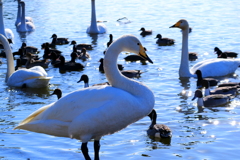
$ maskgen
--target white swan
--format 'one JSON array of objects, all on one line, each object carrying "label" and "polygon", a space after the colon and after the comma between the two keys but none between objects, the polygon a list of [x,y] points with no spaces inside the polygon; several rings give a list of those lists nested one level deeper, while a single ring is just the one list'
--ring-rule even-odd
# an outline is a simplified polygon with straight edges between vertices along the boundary
[{"label": "white swan", "polygon": [[[15,26],[17,26],[21,21],[21,13],[22,15],[21,10],[22,10],[21,7],[22,9],[20,2],[22,0],[17,0],[18,2],[18,7],[17,18],[15,22]],[[33,24],[33,19],[30,17],[25,17],[25,21],[28,22],[32,22]]]},{"label": "white swan", "polygon": [[0,34],[3,34],[8,40],[12,40],[13,42],[14,38],[14,35],[11,29],[6,28],[4,27],[3,12],[3,5],[2,0],[0,0]]},{"label": "white swan", "polygon": [[91,0],[91,9],[92,7],[91,11],[92,9],[91,18],[91,23],[89,27],[88,27],[86,32],[90,34],[102,34],[106,32],[106,27],[102,22],[101,24],[97,23],[96,18],[95,4],[95,0]]},{"label": "white swan", "polygon": [[198,70],[202,70],[202,76],[205,77],[212,77],[223,76],[234,73],[237,68],[238,68],[240,64],[240,60],[238,59],[224,59],[218,58],[210,59],[199,62],[192,67],[189,72],[189,64],[188,59],[189,61],[188,54],[188,42],[189,26],[187,20],[183,19],[182,19],[177,22],[177,23],[170,27],[171,28],[176,27],[182,29],[182,35],[183,33],[182,42],[182,51],[181,62],[179,70],[179,76],[182,77],[195,77],[197,76],[193,74]]},{"label": "white swan", "polygon": [[137,54],[152,63],[145,52],[144,48],[136,37],[131,35],[127,35],[121,37],[112,43],[105,54],[104,63],[105,73],[108,80],[111,85],[103,85],[85,88],[72,92],[56,101],[56,102],[43,107],[33,113],[20,123],[15,129],[22,129],[40,133],[63,137],[69,137],[82,140],[82,144],[81,148],[85,159],[90,159],[88,153],[87,142],[92,139],[94,140],[95,159],[99,159],[99,152],[100,146],[99,141],[102,136],[112,134],[121,130],[131,124],[148,115],[152,111],[155,102],[153,93],[148,87],[141,83],[123,76],[117,68],[117,57],[122,51],[126,51]]},{"label": "white swan", "polygon": [[6,55],[7,61],[7,71],[6,78],[5,80],[8,86],[13,87],[20,87],[25,86],[31,88],[38,88],[47,87],[49,83],[49,82],[52,77],[47,77],[47,73],[46,72],[42,67],[38,66],[28,69],[22,69],[15,71],[14,68],[14,63],[11,49],[7,40],[1,33],[0,36],[0,42],[3,44]]},{"label": "white swan", "polygon": [[20,32],[31,32],[35,30],[35,25],[31,22],[26,22],[25,17],[25,2],[21,1],[20,4],[22,6],[22,10],[21,21],[22,22],[18,23],[17,27],[17,31]]}]

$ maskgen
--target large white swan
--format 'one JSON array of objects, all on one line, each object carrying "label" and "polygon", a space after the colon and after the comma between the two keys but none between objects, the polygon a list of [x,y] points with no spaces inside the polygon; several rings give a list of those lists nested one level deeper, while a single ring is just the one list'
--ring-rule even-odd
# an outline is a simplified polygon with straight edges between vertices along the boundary
[{"label": "large white swan", "polygon": [[89,159],[87,144],[89,140],[94,139],[95,160],[99,160],[99,152],[100,146],[99,141],[102,136],[112,134],[121,130],[131,124],[148,115],[154,107],[155,100],[152,92],[148,87],[141,83],[123,76],[117,68],[117,58],[121,51],[126,51],[135,53],[152,63],[145,52],[145,50],[139,40],[135,36],[129,35],[125,35],[113,42],[106,52],[104,60],[105,75],[111,85],[103,85],[85,88],[72,92],[61,98],[56,102],[43,107],[39,109],[30,115],[18,125],[15,129],[22,129],[40,133],[63,137],[68,137],[82,140],[82,144],[81,148],[85,159]]},{"label": "large white swan", "polygon": [[4,27],[3,12],[3,5],[2,0],[0,0],[0,34],[2,34],[9,40],[10,38],[13,42],[14,38],[14,35],[11,29],[6,28]]},{"label": "large white swan", "polygon": [[102,23],[97,23],[96,17],[95,4],[95,0],[91,0],[91,9],[92,7],[91,12],[92,10],[91,15],[91,23],[89,27],[88,27],[86,32],[90,34],[102,34],[106,32],[106,26]]},{"label": "large white swan", "polygon": [[31,32],[35,30],[35,25],[31,22],[26,22],[25,17],[25,2],[23,1],[21,1],[20,4],[22,7],[21,21],[22,22],[18,23],[17,27],[17,31],[20,32]]},{"label": "large white swan", "polygon": [[31,88],[38,88],[47,87],[49,83],[49,82],[52,77],[47,77],[47,73],[46,72],[43,68],[39,66],[33,67],[29,69],[22,69],[15,71],[14,68],[14,64],[12,52],[10,48],[9,44],[6,38],[1,33],[0,35],[0,42],[3,44],[6,55],[7,61],[7,71],[6,78],[5,80],[8,86],[13,87],[21,87],[23,86]]},{"label": "large white swan", "polygon": [[[21,10],[22,10],[21,7],[22,9],[20,2],[22,0],[16,0],[18,1],[18,5],[17,18],[15,22],[15,26],[17,26],[21,21],[21,13],[22,15]],[[33,24],[33,20],[32,17],[26,17],[25,15],[25,21],[28,22],[32,22]]]},{"label": "large white swan", "polygon": [[237,68],[238,68],[240,64],[240,60],[238,59],[224,59],[218,58],[210,59],[199,62],[196,64],[189,70],[189,66],[188,49],[188,43],[189,25],[187,21],[188,20],[182,19],[177,22],[177,23],[170,27],[171,28],[176,27],[182,29],[182,35],[183,33],[182,40],[182,49],[181,62],[179,70],[179,76],[182,77],[196,77],[195,73],[197,69],[198,70],[201,70],[203,78],[204,77],[212,77],[223,76],[234,73]]}]

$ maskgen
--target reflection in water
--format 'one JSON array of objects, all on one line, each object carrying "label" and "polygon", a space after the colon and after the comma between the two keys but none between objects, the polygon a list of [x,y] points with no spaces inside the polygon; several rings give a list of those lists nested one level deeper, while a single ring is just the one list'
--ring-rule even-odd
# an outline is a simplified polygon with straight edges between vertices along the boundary
[{"label": "reflection in water", "polygon": [[88,34],[92,39],[92,44],[97,45],[98,34]]},{"label": "reflection in water", "polygon": [[33,32],[18,32],[20,38],[22,43],[24,42],[27,43],[27,36],[31,34]]}]

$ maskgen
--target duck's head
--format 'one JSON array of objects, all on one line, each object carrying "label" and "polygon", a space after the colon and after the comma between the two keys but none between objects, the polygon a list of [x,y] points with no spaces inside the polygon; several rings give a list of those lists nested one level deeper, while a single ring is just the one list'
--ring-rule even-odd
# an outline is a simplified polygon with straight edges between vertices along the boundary
[{"label": "duck's head", "polygon": [[71,44],[69,45],[73,45],[77,44],[75,40],[71,41]]},{"label": "duck's head", "polygon": [[187,30],[186,29],[188,30],[189,29],[189,25],[187,21],[188,20],[182,19],[180,20],[176,23],[173,25],[169,27],[172,28],[179,28],[183,30]]},{"label": "duck's head", "polygon": [[143,27],[138,31],[145,31],[145,28]]},{"label": "duck's head", "polygon": [[196,99],[197,98],[202,98],[203,96],[202,91],[199,89],[198,88],[195,92],[194,96],[192,100],[192,101]]},{"label": "duck's head", "polygon": [[88,83],[89,81],[89,79],[87,75],[85,74],[83,74],[80,79],[77,83],[78,83],[82,81],[84,81],[84,83]]},{"label": "duck's head", "polygon": [[57,38],[57,36],[58,35],[54,34],[49,38]]},{"label": "duck's head", "polygon": [[158,38],[162,39],[162,35],[161,34],[157,34],[156,38]]},{"label": "duck's head", "polygon": [[57,88],[58,89],[55,89],[53,93],[50,95],[57,95],[58,99],[61,98],[62,94],[62,93],[61,89]]},{"label": "duck's head", "polygon": [[23,48],[27,46],[25,42],[23,42],[21,47],[23,47]]}]

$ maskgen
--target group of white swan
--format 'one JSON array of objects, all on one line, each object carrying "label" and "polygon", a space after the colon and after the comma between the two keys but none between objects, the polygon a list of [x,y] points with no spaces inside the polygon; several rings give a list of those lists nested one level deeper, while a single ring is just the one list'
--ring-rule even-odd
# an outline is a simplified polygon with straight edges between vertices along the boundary
[{"label": "group of white swan", "polygon": [[[88,153],[87,143],[92,139],[94,139],[95,160],[99,160],[100,141],[101,137],[117,132],[125,128],[129,125],[149,115],[151,119],[154,117],[150,129],[152,129],[156,122],[156,116],[152,116],[155,102],[154,94],[147,86],[137,81],[128,78],[122,75],[117,66],[117,59],[119,54],[123,51],[134,53],[151,63],[153,63],[146,53],[145,49],[137,38],[131,35],[124,35],[113,42],[106,51],[104,59],[104,69],[106,77],[110,85],[99,85],[81,89],[72,92],[62,97],[57,101],[41,108],[34,112],[21,122],[15,129],[20,129],[57,136],[62,137],[68,137],[78,139],[82,142],[81,148],[84,158],[87,160],[91,159]],[[182,54],[179,72],[179,77],[195,77],[196,70],[201,70],[203,77],[207,77],[222,76],[234,73],[239,66],[240,60],[236,59],[211,59],[200,62],[195,65],[189,70],[188,53],[188,40],[189,26],[187,20],[181,19],[170,28],[176,27],[181,29],[183,34],[182,41]],[[38,66],[27,69],[14,70],[14,63],[11,49],[7,40],[8,34],[4,28],[3,15],[0,15],[0,25],[3,26],[0,30],[0,41],[3,45],[7,56],[7,67],[6,82],[9,87],[28,87],[33,88],[48,87],[51,77],[47,77],[47,73],[43,68]],[[17,30],[23,32],[33,31],[35,27],[31,21],[25,17],[25,2],[19,2],[18,18],[16,22]],[[95,5],[95,1],[91,0],[92,11],[91,18],[91,23],[86,32],[90,34],[101,34],[106,32],[106,27],[102,24],[98,24],[96,18]],[[202,96],[198,92],[194,95],[202,100]],[[2,1],[0,4],[1,10],[0,14],[2,14]],[[168,131],[167,136],[171,135]]]}]

